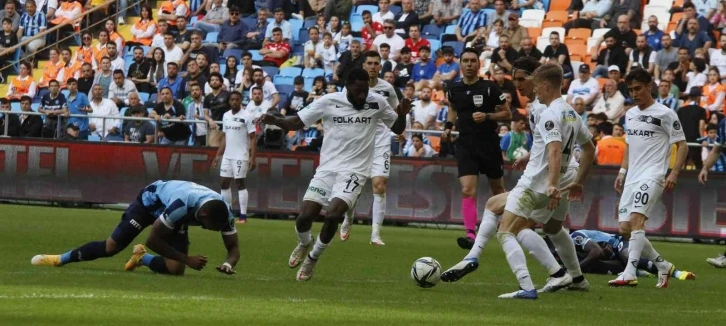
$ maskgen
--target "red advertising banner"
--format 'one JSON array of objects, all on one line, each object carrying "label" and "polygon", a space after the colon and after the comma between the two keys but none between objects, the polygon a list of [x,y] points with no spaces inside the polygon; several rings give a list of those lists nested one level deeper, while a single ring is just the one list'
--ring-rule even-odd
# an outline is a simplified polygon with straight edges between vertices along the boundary
[{"label": "red advertising banner", "polygon": [[[104,203],[127,203],[132,201],[144,186],[158,179],[176,179],[193,181],[218,190],[219,171],[210,167],[217,149],[209,148],[149,146],[118,143],[64,142],[0,138],[0,198],[52,201]],[[386,220],[437,223],[460,223],[460,189],[455,162],[447,159],[429,160],[394,158],[388,184]],[[697,173],[687,171],[681,173],[676,191],[664,195],[660,206],[647,223],[648,234],[695,238],[726,238],[726,175],[711,174],[707,187],[697,183]],[[313,153],[283,152],[257,152],[257,169],[248,175],[249,211],[256,212],[289,214],[297,212],[319,157]],[[582,202],[572,204],[568,223],[569,227],[577,229],[587,228],[613,232],[617,231],[617,206],[620,198],[612,188],[618,169],[593,168],[585,185],[585,196]],[[369,216],[372,199],[369,183],[357,206],[357,215],[363,219]],[[478,200],[480,211],[491,194],[485,179],[480,183]],[[508,189],[513,188],[522,172],[509,170],[504,177]]]}]

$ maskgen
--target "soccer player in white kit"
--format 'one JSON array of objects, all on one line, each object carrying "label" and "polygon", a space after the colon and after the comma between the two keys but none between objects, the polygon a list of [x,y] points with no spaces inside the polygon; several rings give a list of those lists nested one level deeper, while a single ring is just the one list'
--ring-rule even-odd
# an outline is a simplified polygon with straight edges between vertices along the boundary
[{"label": "soccer player in white kit", "polygon": [[[567,289],[585,291],[589,290],[589,284],[582,274],[577,257],[574,246],[567,231],[563,229],[562,224],[569,210],[569,200],[562,200],[555,210],[545,208],[533,211],[529,226],[517,235],[527,236],[530,231],[529,227],[535,227],[536,221],[549,220],[543,226],[544,233],[550,238],[569,273],[573,278],[573,283]],[[441,280],[445,282],[455,282],[478,268],[478,260],[488,240],[496,234],[497,225],[504,211],[509,192],[493,196],[487,201],[484,214],[473,247],[463,260],[441,274]],[[536,130],[535,121],[539,121],[539,116],[547,107],[539,102],[535,97],[534,86],[530,76],[541,64],[534,58],[526,57],[516,60],[513,66],[513,79],[519,93],[529,98],[533,98],[530,123],[531,130]],[[552,263],[547,254],[541,250],[530,253],[552,274],[560,272],[559,265],[545,265]],[[585,165],[590,166],[594,158],[595,148],[589,141],[583,148],[581,162]],[[563,180],[573,180],[578,173],[578,164],[573,156]],[[528,154],[514,162],[513,168],[524,167],[530,159]],[[548,284],[538,292],[553,292],[558,290],[563,286],[556,284]]]},{"label": "soccer player in white kit", "polygon": [[246,219],[248,199],[248,193],[245,183],[246,174],[255,169],[256,129],[252,116],[245,110],[241,109],[242,94],[237,91],[232,91],[229,96],[228,100],[231,110],[224,112],[222,130],[224,135],[212,164],[214,168],[220,167],[220,181],[221,195],[230,206],[232,202],[232,195],[230,184],[234,178],[238,191],[238,199],[241,213],[238,223],[244,223]]},{"label": "soccer player in white kit", "polygon": [[[645,235],[645,223],[653,209],[657,205],[664,190],[669,191],[675,187],[679,173],[685,163],[688,150],[683,130],[677,114],[671,109],[654,101],[651,92],[652,76],[645,70],[638,68],[628,73],[625,79],[630,93],[637,106],[626,111],[626,121],[625,126],[627,147],[620,171],[614,185],[616,191],[622,194],[619,206],[619,220],[620,234],[624,237],[630,237],[628,260],[625,270],[620,276],[608,282],[612,286],[638,286],[636,271],[637,264],[641,257],[654,262],[659,271],[657,288],[666,288],[675,267],[660,256]],[[672,143],[677,146],[676,160],[672,171],[666,179]]]},{"label": "soccer player in white kit", "polygon": [[[391,154],[391,133],[389,128],[380,120],[376,129],[374,145],[374,157],[370,172],[372,180],[374,202],[372,206],[372,230],[370,244],[378,246],[385,245],[380,236],[380,229],[384,219],[386,207],[386,200],[385,195],[390,168]],[[398,108],[399,102],[395,90],[391,84],[379,78],[378,77],[382,67],[380,53],[372,51],[367,51],[364,55],[363,69],[367,71],[369,75],[369,84],[370,90],[384,97],[392,108]],[[340,237],[342,241],[346,241],[349,236],[355,212],[355,207],[351,207],[345,214],[345,219],[341,225],[340,230]]]},{"label": "soccer player in white kit", "polygon": [[[296,275],[297,281],[305,281],[311,278],[318,260],[329,245],[337,232],[339,222],[349,208],[354,206],[366,181],[369,177],[373,154],[375,131],[380,119],[397,134],[403,133],[405,126],[406,116],[410,110],[410,106],[400,105],[395,112],[383,97],[369,90],[369,74],[361,68],[355,68],[349,74],[346,81],[347,91],[325,95],[308,106],[299,111],[297,116],[281,118],[266,114],[262,118],[263,123],[276,125],[286,130],[298,130],[311,125],[322,118],[325,136],[320,153],[320,163],[304,197],[300,214],[296,221],[296,231],[299,241],[289,258],[289,267],[294,268],[303,263]],[[311,235],[312,223],[327,203],[325,221],[316,242]]]},{"label": "soccer player in white kit", "polygon": [[[576,175],[569,173],[573,146],[577,144],[587,147],[591,146],[591,135],[578,114],[561,98],[560,89],[563,77],[562,68],[557,64],[547,63],[536,69],[533,77],[538,100],[547,107],[534,122],[536,126],[533,132],[534,143],[530,155],[530,160],[516,187],[509,193],[503,217],[497,235],[510,267],[519,281],[520,290],[498,296],[499,298],[536,299],[537,295],[528,270],[522,246],[535,255],[543,266],[549,269],[550,277],[545,288],[547,293],[569,286],[573,282],[572,277],[561,268],[545,243],[544,239],[529,229],[533,221],[545,224],[551,221],[548,215],[538,216],[532,212],[546,207],[553,211],[566,204],[568,199],[562,199],[561,193],[568,193],[570,199],[579,199],[582,194],[582,184],[589,171],[590,162],[583,162]],[[564,219],[565,215],[560,213],[555,216]],[[594,150],[588,157],[591,161]]]}]

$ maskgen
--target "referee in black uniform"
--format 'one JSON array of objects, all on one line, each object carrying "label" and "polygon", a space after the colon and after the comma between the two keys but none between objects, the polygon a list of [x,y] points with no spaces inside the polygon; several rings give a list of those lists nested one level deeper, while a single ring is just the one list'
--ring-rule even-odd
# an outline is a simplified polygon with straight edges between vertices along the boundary
[{"label": "referee in black uniform", "polygon": [[455,147],[462,198],[461,211],[467,236],[458,238],[457,242],[462,249],[472,249],[476,235],[477,209],[477,187],[479,174],[485,174],[489,180],[490,189],[494,195],[506,192],[503,181],[503,159],[499,145],[498,122],[508,121],[512,119],[512,115],[504,95],[494,82],[482,79],[478,76],[480,68],[479,54],[474,48],[467,48],[462,51],[459,61],[464,78],[451,84],[447,93],[448,103],[448,119],[444,128],[443,139],[450,139],[450,132],[455,129],[460,133],[455,142]]}]

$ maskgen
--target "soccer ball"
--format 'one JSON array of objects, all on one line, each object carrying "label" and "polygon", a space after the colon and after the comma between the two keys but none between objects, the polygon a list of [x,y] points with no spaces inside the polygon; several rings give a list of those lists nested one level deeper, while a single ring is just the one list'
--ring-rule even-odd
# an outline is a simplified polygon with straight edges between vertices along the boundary
[{"label": "soccer ball", "polygon": [[411,269],[411,277],[419,287],[428,288],[435,286],[439,282],[442,268],[438,261],[430,257],[422,257],[415,261]]},{"label": "soccer ball", "polygon": [[518,147],[513,153],[513,155],[514,159],[518,159],[528,154],[529,152],[523,147]]}]

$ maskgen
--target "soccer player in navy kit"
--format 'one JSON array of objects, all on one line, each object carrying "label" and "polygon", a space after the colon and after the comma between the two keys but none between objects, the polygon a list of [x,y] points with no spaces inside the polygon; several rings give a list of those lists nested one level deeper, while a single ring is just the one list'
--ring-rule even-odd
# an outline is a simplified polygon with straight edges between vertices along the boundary
[{"label": "soccer player in navy kit", "polygon": [[456,155],[462,196],[462,215],[467,235],[456,240],[462,249],[472,249],[476,235],[477,207],[477,187],[479,174],[485,174],[489,180],[490,188],[494,196],[505,192],[503,180],[503,160],[499,146],[498,122],[508,121],[512,119],[512,115],[503,93],[492,81],[482,79],[478,76],[480,67],[479,56],[478,52],[472,48],[465,48],[460,57],[460,65],[463,75],[463,79],[452,83],[448,90],[447,97],[449,102],[448,119],[444,126],[443,140],[449,139],[451,131],[456,127],[459,135],[455,142]]}]

